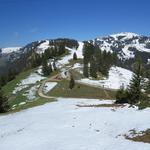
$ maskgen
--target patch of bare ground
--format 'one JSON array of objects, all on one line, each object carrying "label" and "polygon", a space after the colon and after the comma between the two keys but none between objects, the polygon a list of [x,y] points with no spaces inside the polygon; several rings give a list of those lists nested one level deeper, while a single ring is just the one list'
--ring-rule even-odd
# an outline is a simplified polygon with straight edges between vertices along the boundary
[{"label": "patch of bare ground", "polygon": [[134,130],[132,130],[132,136],[131,137],[128,135],[124,135],[126,139],[131,140],[137,142],[139,142],[150,143],[150,129],[145,130],[147,131],[141,131],[138,133]]},{"label": "patch of bare ground", "polygon": [[115,108],[120,107],[125,107],[125,105],[121,104],[98,104],[94,105],[77,105],[75,106],[82,107],[111,107]]}]

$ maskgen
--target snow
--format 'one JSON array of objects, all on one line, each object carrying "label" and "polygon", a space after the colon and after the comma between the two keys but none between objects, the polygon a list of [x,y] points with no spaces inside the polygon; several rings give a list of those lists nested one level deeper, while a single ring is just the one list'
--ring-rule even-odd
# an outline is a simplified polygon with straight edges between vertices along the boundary
[{"label": "snow", "polygon": [[150,150],[150,144],[139,142],[135,142],[125,139],[123,135],[133,128],[137,130],[144,130],[150,127],[150,118],[149,120],[150,113],[150,109],[146,109],[141,111],[137,110],[137,108],[128,108],[127,106],[123,108],[115,108],[115,112],[112,108],[91,107],[77,107],[77,105],[81,103],[85,104],[100,103],[102,102],[97,100],[77,99],[65,99],[59,98],[57,102],[50,103],[20,112],[3,116],[0,116],[0,150],[34,150],[32,149],[40,150],[135,150]]},{"label": "snow", "polygon": [[19,106],[27,104],[25,103],[27,102],[23,102],[19,103]]},{"label": "snow", "polygon": [[41,44],[37,47],[37,53],[41,54],[45,52],[44,51],[50,47],[49,42],[47,39],[46,41]]},{"label": "snow", "polygon": [[81,68],[84,66],[79,63],[75,63],[72,68],[72,69],[76,69]]},{"label": "snow", "polygon": [[129,47],[131,47],[131,45],[127,45],[122,49],[123,55],[122,57],[125,59],[135,58],[133,57],[135,57],[134,52],[128,50]]},{"label": "snow", "polygon": [[44,93],[47,93],[57,85],[57,82],[46,82],[44,86]]},{"label": "snow", "polygon": [[[114,48],[118,48],[120,46],[124,46],[124,48],[120,47],[119,52],[118,50],[118,55],[120,59],[124,59],[127,60],[131,58],[134,58],[135,56],[135,52],[134,52],[128,49],[131,47],[131,48],[135,48],[138,51],[150,53],[150,49],[146,48],[146,43],[149,43],[149,40],[145,41],[144,43],[140,43],[139,41],[142,36],[134,33],[127,32],[123,32],[121,33],[115,34],[102,38],[104,37],[98,38],[96,38],[95,42],[101,43],[99,45],[102,51],[106,50],[108,52],[112,52],[112,47]],[[137,39],[134,39],[134,37],[137,37]],[[131,40],[130,42],[127,40]],[[110,38],[113,37],[114,39]],[[120,38],[121,37],[123,38]]]},{"label": "snow", "polygon": [[2,48],[2,53],[8,54],[13,52],[17,52],[21,47],[9,47],[7,48]]},{"label": "snow", "polygon": [[89,84],[98,86],[112,89],[120,89],[121,86],[125,86],[123,87],[126,88],[128,86],[133,74],[132,72],[126,69],[119,67],[111,67],[111,69],[110,69],[108,78],[103,80],[92,80],[85,78],[87,79],[82,79],[78,81],[81,82]]},{"label": "snow", "polygon": [[30,74],[27,78],[22,80],[21,82],[17,84],[16,88],[14,89],[12,93],[15,94],[20,91],[28,87],[29,87],[29,85],[35,84],[35,83],[44,79],[46,78],[36,73],[31,73],[33,74]]},{"label": "snow", "polygon": [[43,75],[42,68],[42,66],[40,66],[36,71],[39,75]]},{"label": "snow", "polygon": [[139,35],[134,33],[128,32],[123,32],[121,33],[110,35],[112,37],[116,39],[114,40],[118,40],[118,37],[123,36],[125,36],[120,40],[131,39],[134,37],[139,36]]},{"label": "snow", "polygon": [[75,51],[77,55],[77,58],[81,58],[82,60],[83,56],[83,49],[84,43],[82,42],[78,42],[79,46],[77,49],[73,48],[66,47],[66,48],[69,52],[69,55],[67,55],[60,60],[59,61],[58,63],[61,64],[58,66],[62,66],[65,65],[69,63],[69,60],[73,59],[73,55]]},{"label": "snow", "polygon": [[22,95],[25,96],[26,96],[28,100],[35,100],[37,97],[37,92],[40,85],[37,85],[33,86]]}]

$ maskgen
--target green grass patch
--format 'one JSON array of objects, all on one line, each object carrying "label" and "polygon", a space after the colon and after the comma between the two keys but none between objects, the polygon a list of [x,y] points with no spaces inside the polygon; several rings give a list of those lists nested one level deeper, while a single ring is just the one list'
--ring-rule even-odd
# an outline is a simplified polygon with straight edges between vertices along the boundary
[{"label": "green grass patch", "polygon": [[[60,81],[49,93],[48,91],[48,95],[56,97],[64,97],[81,98],[85,98],[102,99],[115,99],[115,96],[116,92],[114,91],[109,90],[105,90],[105,91],[104,93],[104,89],[97,88],[91,87],[84,85],[76,83],[75,87],[71,90],[69,88],[69,81],[65,80],[62,81]],[[107,91],[107,95],[106,93]]]},{"label": "green grass patch", "polygon": [[16,93],[18,94],[13,95],[12,93],[9,98],[9,103],[10,107],[11,107],[16,104],[18,105],[19,103],[24,102],[27,100],[27,97],[23,95],[24,93],[32,87],[32,85],[29,86],[29,87],[22,90],[18,92]]},{"label": "green grass patch", "polygon": [[[36,67],[35,69],[31,69],[23,72],[21,73],[17,76],[16,77],[15,79],[7,83],[8,84],[4,86],[2,90],[3,90],[5,95],[8,97],[9,97],[9,104],[11,108],[12,106],[17,104],[18,105],[19,103],[27,101],[27,97],[22,94],[26,93],[26,91],[30,90],[31,87],[42,83],[42,81],[38,81],[37,83],[29,85],[28,87],[23,89],[15,94],[12,94],[13,91],[17,85],[18,84],[22,81],[21,80],[25,79],[32,73],[36,72]],[[58,74],[59,70],[52,72],[48,77],[54,76],[54,75]],[[38,94],[37,97],[38,99]]]},{"label": "green grass patch", "polygon": [[26,109],[27,109],[38,106],[48,103],[56,101],[56,99],[51,99],[41,98],[41,97],[36,100],[29,102],[29,100],[26,104],[18,106],[20,105],[17,105],[15,109],[10,111],[9,113],[16,112]]},{"label": "green grass patch", "polygon": [[2,89],[4,92],[6,96],[10,96],[11,95],[13,90],[14,90],[18,83],[20,83],[20,81],[24,79],[28,76],[33,72],[34,72],[35,69],[32,69],[22,72],[18,75],[17,75],[15,79],[7,83]]}]

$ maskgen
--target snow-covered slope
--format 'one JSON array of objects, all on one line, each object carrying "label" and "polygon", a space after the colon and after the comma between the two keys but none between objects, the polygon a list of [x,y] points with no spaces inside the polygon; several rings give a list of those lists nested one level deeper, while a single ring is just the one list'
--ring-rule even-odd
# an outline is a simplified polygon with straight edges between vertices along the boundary
[{"label": "snow-covered slope", "polygon": [[126,89],[129,84],[133,74],[132,72],[126,69],[119,67],[111,67],[111,69],[110,69],[108,78],[103,80],[97,80],[85,79],[81,79],[80,82],[81,82],[94,85],[103,87],[111,89],[120,89],[121,85],[122,86]]},{"label": "snow-covered slope", "polygon": [[7,54],[14,52],[16,52],[22,47],[9,47],[7,48],[2,48],[2,53]]},{"label": "snow-covered slope", "polygon": [[59,62],[60,65],[65,65],[69,63],[69,59],[70,61],[73,57],[74,51],[77,55],[77,58],[83,58],[83,50],[82,52],[84,44],[83,42],[78,42],[79,46],[77,49],[73,48],[66,47],[66,48],[69,52],[69,54],[62,58]]},{"label": "snow-covered slope", "polygon": [[42,43],[37,47],[37,51],[36,52],[40,54],[43,53],[44,53],[44,51],[50,47],[49,42],[49,40],[47,40]]},{"label": "snow-covered slope", "polygon": [[149,115],[150,117],[150,109],[139,111],[135,108],[128,108],[127,106],[122,108],[114,108],[112,111],[112,108],[102,108],[98,107],[94,108],[86,107],[76,107],[77,104],[83,105],[92,104],[107,104],[112,102],[110,101],[89,100],[83,99],[64,99],[60,98],[57,102],[55,102],[41,106],[26,110],[18,113],[2,116],[0,116],[0,150],[53,150],[136,150],[150,150],[150,144],[143,143],[130,141],[125,139],[123,135],[129,132],[128,131],[133,129],[138,130],[144,130],[149,128],[150,122]]},{"label": "snow-covered slope", "polygon": [[121,32],[123,33],[119,33],[110,35],[110,37],[116,38],[114,39],[117,40],[120,38],[118,37],[124,37],[120,40],[131,39],[135,37],[139,36],[139,35],[134,33],[128,32]]},{"label": "snow-covered slope", "polygon": [[123,32],[125,33],[121,33],[110,35],[111,36],[97,38],[93,41],[95,45],[96,44],[99,45],[102,50],[110,51],[110,52],[114,51],[118,54],[119,58],[123,60],[127,60],[131,58],[134,58],[138,51],[140,52],[144,52],[148,53],[149,56],[150,54],[150,37],[143,36],[133,33],[127,32]]}]

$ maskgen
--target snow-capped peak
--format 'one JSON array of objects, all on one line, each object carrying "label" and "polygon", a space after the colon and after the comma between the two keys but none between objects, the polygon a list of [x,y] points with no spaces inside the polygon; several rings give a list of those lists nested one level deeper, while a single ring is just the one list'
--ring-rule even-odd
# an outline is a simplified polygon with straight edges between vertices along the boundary
[{"label": "snow-capped peak", "polygon": [[109,36],[112,37],[116,39],[117,41],[118,37],[125,37],[122,39],[133,39],[131,38],[135,37],[139,36],[137,37],[141,36],[135,33],[129,32],[120,32],[122,33],[113,34]]},{"label": "snow-capped peak", "polygon": [[21,47],[8,47],[6,48],[2,48],[2,53],[8,54],[14,52],[18,51]]}]

